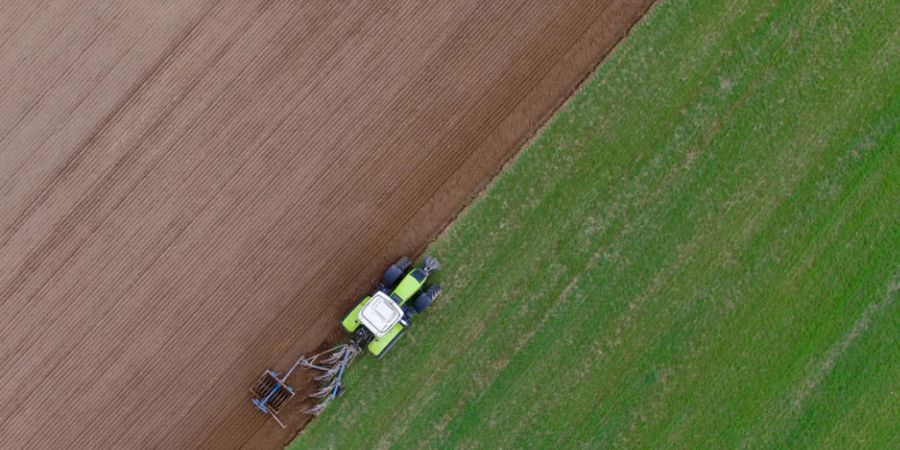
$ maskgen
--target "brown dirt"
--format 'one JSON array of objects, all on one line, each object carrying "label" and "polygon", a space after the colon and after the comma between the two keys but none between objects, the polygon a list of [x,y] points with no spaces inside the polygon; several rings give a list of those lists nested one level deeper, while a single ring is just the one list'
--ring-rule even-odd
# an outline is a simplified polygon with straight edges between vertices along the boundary
[{"label": "brown dirt", "polygon": [[286,415],[292,428],[285,431],[250,407],[248,387],[264,368],[285,369],[296,357],[338,337],[337,320],[394,257],[420,252],[583,79],[649,6],[650,0],[391,2],[318,0],[162,1],[0,1],[0,448],[177,447],[272,447],[283,442],[304,423],[294,402]]}]

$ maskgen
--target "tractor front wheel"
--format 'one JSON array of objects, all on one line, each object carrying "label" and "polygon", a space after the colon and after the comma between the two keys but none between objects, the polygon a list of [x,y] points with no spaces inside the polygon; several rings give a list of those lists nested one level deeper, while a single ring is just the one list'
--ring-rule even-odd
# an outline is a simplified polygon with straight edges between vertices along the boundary
[{"label": "tractor front wheel", "polygon": [[389,289],[393,289],[405,274],[407,270],[412,266],[412,262],[409,258],[404,256],[399,260],[388,268],[384,274],[382,280],[384,286]]}]

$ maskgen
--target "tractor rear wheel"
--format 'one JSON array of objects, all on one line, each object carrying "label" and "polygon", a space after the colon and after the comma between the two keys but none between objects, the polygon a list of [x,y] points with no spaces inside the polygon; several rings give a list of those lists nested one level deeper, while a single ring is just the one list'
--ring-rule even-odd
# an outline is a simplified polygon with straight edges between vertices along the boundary
[{"label": "tractor rear wheel", "polygon": [[399,260],[388,268],[385,272],[382,279],[383,285],[389,289],[393,289],[405,274],[407,270],[412,266],[412,262],[409,258],[404,256]]},{"label": "tractor rear wheel", "polygon": [[418,313],[424,312],[431,304],[435,300],[441,295],[442,291],[441,287],[437,285],[432,285],[416,297],[413,303],[414,310]]},{"label": "tractor rear wheel", "polygon": [[402,256],[394,265],[398,267],[404,272],[408,271],[412,266],[413,263],[411,259],[405,256]]}]

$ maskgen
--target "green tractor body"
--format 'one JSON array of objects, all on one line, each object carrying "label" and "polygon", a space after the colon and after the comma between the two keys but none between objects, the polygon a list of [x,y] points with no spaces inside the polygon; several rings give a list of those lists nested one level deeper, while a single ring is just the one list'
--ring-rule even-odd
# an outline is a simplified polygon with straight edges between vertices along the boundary
[{"label": "green tractor body", "polygon": [[386,271],[382,281],[374,292],[364,297],[345,317],[342,322],[343,328],[353,336],[353,341],[361,347],[365,347],[377,358],[384,356],[402,335],[405,329],[410,325],[413,316],[424,311],[440,293],[438,285],[426,286],[428,276],[441,267],[434,258],[426,257],[424,266],[410,270],[411,263],[407,258],[403,258]]}]

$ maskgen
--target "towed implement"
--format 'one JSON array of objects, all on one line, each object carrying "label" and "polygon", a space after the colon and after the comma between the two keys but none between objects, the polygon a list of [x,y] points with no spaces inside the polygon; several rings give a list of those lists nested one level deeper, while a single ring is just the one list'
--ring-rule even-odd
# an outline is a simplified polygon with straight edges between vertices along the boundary
[{"label": "towed implement", "polygon": [[374,291],[361,299],[358,303],[341,321],[342,328],[349,334],[348,342],[309,357],[303,356],[282,376],[271,370],[266,370],[251,389],[253,396],[252,402],[261,412],[272,415],[283,428],[284,426],[277,414],[294,395],[294,388],[288,384],[288,379],[298,367],[318,372],[314,378],[321,386],[308,396],[318,400],[316,405],[303,412],[318,416],[329,403],[343,393],[343,377],[352,360],[365,349],[379,360],[396,344],[416,315],[424,312],[441,293],[439,285],[426,283],[430,274],[440,270],[440,262],[427,255],[422,266],[414,268],[411,260],[405,256],[388,268]]}]

